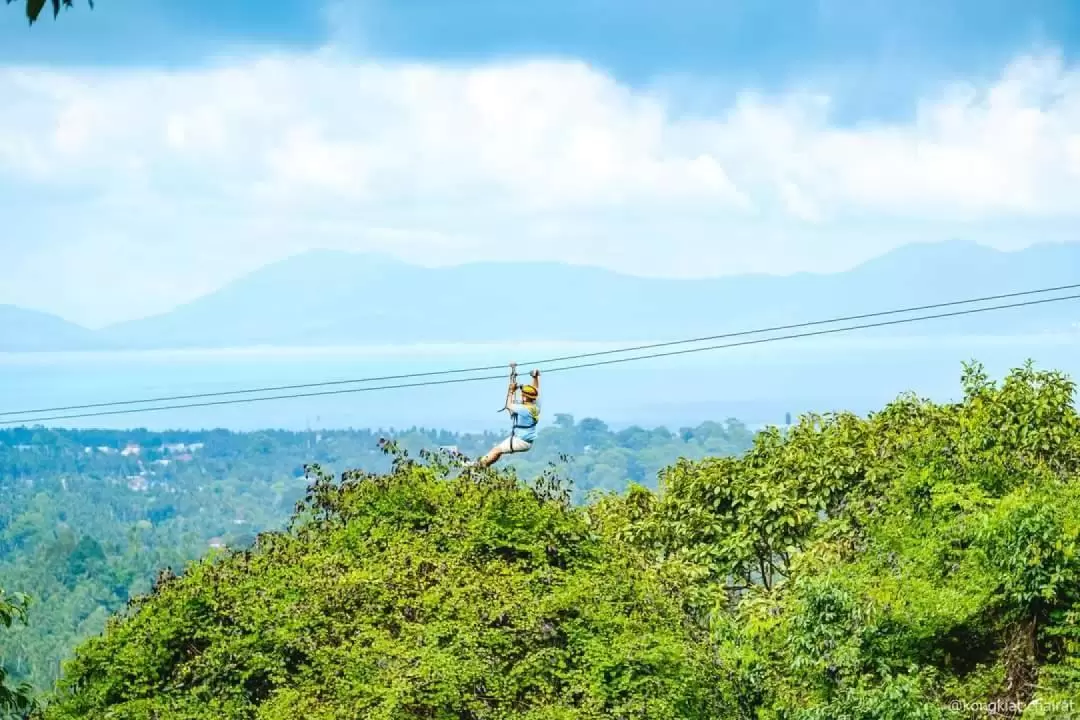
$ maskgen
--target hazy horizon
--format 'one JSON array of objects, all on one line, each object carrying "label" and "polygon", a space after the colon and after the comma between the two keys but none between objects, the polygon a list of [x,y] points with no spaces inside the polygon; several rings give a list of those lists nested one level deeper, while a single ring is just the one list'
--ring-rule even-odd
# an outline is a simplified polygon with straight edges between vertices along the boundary
[{"label": "hazy horizon", "polygon": [[[851,410],[863,415],[909,391],[940,401],[958,398],[963,361],[982,361],[995,379],[1032,357],[1038,366],[1080,375],[1080,332],[1025,336],[869,338],[852,335],[784,341],[542,375],[546,425],[559,413],[602,419],[613,427],[692,425],[735,418],[751,426],[783,423],[786,412]],[[533,346],[529,354],[519,345],[491,343],[481,346],[460,345],[419,353],[405,347],[244,349],[94,353],[0,353],[0,392],[5,412],[196,393],[225,392],[266,386],[322,382],[490,365],[501,366],[515,358],[522,373],[532,369],[528,362],[564,354],[622,347],[615,344]],[[499,378],[485,381],[336,395],[53,421],[46,426],[167,429],[221,427],[233,430],[425,426],[458,431],[503,430],[506,415],[495,413],[505,389],[501,369],[472,374]],[[56,415],[117,410],[121,407],[50,413]],[[309,388],[270,394],[307,393],[340,388]],[[228,396],[177,402],[215,402]],[[427,377],[385,383],[424,382]]]}]

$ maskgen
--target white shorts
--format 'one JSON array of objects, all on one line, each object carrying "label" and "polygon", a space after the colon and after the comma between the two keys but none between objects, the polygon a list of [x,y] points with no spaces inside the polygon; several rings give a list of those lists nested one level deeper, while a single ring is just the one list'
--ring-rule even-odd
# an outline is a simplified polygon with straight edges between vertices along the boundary
[{"label": "white shorts", "polygon": [[524,440],[517,436],[509,436],[495,447],[504,454],[521,452],[525,452],[531,449],[531,443]]}]

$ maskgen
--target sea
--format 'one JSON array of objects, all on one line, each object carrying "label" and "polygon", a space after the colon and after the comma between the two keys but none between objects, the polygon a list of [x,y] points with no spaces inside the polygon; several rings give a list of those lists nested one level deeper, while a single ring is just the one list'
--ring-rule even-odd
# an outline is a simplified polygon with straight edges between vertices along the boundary
[{"label": "sea", "polygon": [[[469,431],[498,430],[508,423],[502,408],[509,362],[516,362],[522,379],[535,367],[541,368],[543,420],[558,414],[601,419],[614,429],[635,425],[681,427],[733,418],[753,427],[781,425],[803,413],[848,410],[862,414],[879,408],[906,391],[943,402],[960,398],[963,362],[979,361],[995,379],[1030,359],[1040,368],[1059,370],[1080,379],[1080,330],[1059,333],[1018,336],[842,336],[795,339],[732,347],[727,343],[678,345],[626,353],[617,351],[639,342],[585,343],[558,342],[338,347],[252,347],[202,350],[31,353],[0,353],[0,426],[25,425],[114,428],[250,430],[272,428],[303,430],[338,428],[402,429],[416,427]],[[644,358],[654,352],[682,354]]]}]

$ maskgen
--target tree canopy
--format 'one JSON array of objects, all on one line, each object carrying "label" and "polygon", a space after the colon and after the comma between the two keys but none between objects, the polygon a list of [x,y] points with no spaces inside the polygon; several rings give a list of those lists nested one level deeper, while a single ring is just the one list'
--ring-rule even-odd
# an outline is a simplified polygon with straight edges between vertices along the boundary
[{"label": "tree canopy", "polygon": [[[10,683],[6,669],[0,665],[0,717],[9,717],[15,715],[22,715],[35,707],[32,690],[28,684],[23,683],[15,687]],[[0,588],[0,626],[6,629],[10,628],[15,622],[25,621],[28,598],[22,595],[9,596]]]},{"label": "tree canopy", "polygon": [[[31,682],[39,696],[46,694],[60,675],[61,664],[81,641],[102,632],[109,616],[124,608],[130,598],[148,592],[159,568],[172,567],[178,572],[217,546],[247,548],[259,532],[284,527],[305,490],[304,463],[315,462],[327,473],[356,468],[372,472],[389,472],[392,458],[379,450],[378,439],[383,435],[408,452],[442,446],[476,457],[500,439],[498,435],[423,429],[228,432],[223,430],[153,432],[145,430],[31,428],[0,429],[0,586],[33,594],[25,624],[15,624],[0,641],[0,659],[13,683]],[[737,421],[713,422],[675,430],[634,428],[615,430],[596,419],[575,420],[566,415],[542,430],[534,451],[505,462],[523,477],[539,476],[553,462],[572,483],[572,500],[581,504],[592,489],[622,491],[629,480],[652,484],[660,470],[681,457],[698,458],[744,452],[752,443],[753,433]]]},{"label": "tree canopy", "polygon": [[68,670],[65,697],[48,712],[52,718],[99,717],[109,710],[113,717],[262,718],[504,718],[716,717],[719,710],[712,688],[721,680],[693,626],[684,622],[678,595],[640,553],[620,552],[590,528],[587,515],[574,509],[558,481],[523,488],[505,473],[447,481],[445,467],[414,462],[399,454],[393,470],[385,475],[346,473],[339,485],[317,468],[311,470],[313,482],[291,532],[262,534],[254,549],[198,563],[181,578],[162,576],[151,597],[135,602],[129,618],[112,622],[106,634],[85,644]]},{"label": "tree canopy", "polygon": [[395,462],[387,473],[344,472],[339,480],[312,466],[308,490],[288,528],[261,535],[254,546],[205,557],[178,577],[168,574],[78,650],[43,718],[333,718],[711,718],[788,720],[963,719],[991,707],[1002,717],[1057,718],[1075,712],[1080,680],[1080,430],[1071,379],[1025,365],[994,384],[977,364],[964,369],[962,400],[944,405],[905,395],[867,418],[844,413],[805,416],[789,431],[765,430],[741,457],[684,459],[664,470],[658,491],[636,485],[576,507],[555,475],[521,483],[509,468],[462,476],[439,457],[412,459],[388,445]]}]

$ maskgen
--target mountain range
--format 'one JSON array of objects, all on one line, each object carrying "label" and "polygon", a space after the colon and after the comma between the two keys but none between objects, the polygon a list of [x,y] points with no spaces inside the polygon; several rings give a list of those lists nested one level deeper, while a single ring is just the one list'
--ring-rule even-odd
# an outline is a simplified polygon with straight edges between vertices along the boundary
[{"label": "mountain range", "polygon": [[[92,331],[46,313],[0,305],[0,351],[193,348],[440,342],[530,341],[655,341],[716,334],[972,298],[1080,282],[1080,243],[1034,245],[1020,251],[1002,252],[968,241],[909,244],[844,272],[824,274],[746,275],[701,279],[659,279],[624,275],[599,268],[548,263],[478,263],[438,268],[414,266],[384,256],[316,250],[266,266],[210,294],[161,314]],[[1075,328],[1080,318],[1080,300],[894,326],[876,332],[1013,334]]]},{"label": "mountain range", "polygon": [[94,332],[51,314],[22,308],[11,305],[0,305],[0,352],[27,351],[43,351],[63,349],[90,348],[98,346],[100,340]]}]

